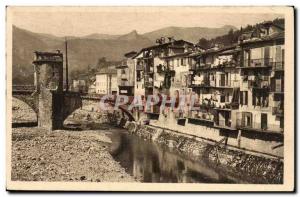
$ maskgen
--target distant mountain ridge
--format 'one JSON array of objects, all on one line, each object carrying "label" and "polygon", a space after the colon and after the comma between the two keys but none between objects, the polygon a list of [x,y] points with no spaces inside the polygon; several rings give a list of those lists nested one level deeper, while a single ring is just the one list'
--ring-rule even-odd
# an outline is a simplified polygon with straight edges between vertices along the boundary
[{"label": "distant mountain ridge", "polygon": [[200,38],[204,38],[209,39],[228,33],[230,29],[237,30],[237,28],[233,26],[227,25],[224,26],[219,28],[195,27],[175,27],[173,26],[164,28],[150,32],[143,34],[146,37],[152,41],[155,41],[157,38],[162,37],[170,37],[174,36],[175,39],[181,39],[194,43],[198,42]]},{"label": "distant mountain ridge", "polygon": [[[148,46],[155,45],[156,39],[163,36],[168,37],[172,36],[176,39],[183,39],[195,43],[202,37],[209,39],[210,38],[226,34],[231,29],[237,29],[232,26],[225,26],[220,28],[185,27],[168,27],[143,34],[139,34],[136,30],[123,35],[118,35],[100,34],[96,33],[81,37],[67,36],[68,42],[68,48],[69,68],[70,72],[75,70],[82,71],[86,70],[88,66],[92,66],[96,64],[99,58],[105,57],[109,60],[119,61],[123,59],[123,55],[129,51],[138,51],[143,48]],[[33,68],[32,63],[34,51],[54,51],[58,49],[64,52],[64,45],[65,37],[59,37],[54,35],[41,33],[36,33],[13,26],[13,49],[12,53],[13,73],[13,84],[33,84]]]}]

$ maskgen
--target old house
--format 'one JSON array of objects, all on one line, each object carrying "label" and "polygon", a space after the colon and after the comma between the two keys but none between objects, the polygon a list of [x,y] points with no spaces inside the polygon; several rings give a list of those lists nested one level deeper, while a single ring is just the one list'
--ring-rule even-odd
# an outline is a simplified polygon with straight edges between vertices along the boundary
[{"label": "old house", "polygon": [[246,39],[244,37],[240,40],[240,44],[242,51],[241,74],[242,80],[240,92],[240,109],[241,111],[238,116],[237,125],[240,129],[276,132],[281,132],[283,129],[283,113],[284,91],[284,29],[271,23],[267,22],[257,27],[260,34],[256,34]]},{"label": "old house", "polygon": [[107,68],[108,69],[103,69],[103,70],[96,73],[96,93],[99,94],[117,94],[118,89],[117,78],[117,72],[115,69]]},{"label": "old house", "polygon": [[145,96],[145,92],[144,71],[144,65],[143,54],[144,53],[140,52],[133,57],[132,57],[134,61],[135,68],[134,89],[134,95],[136,96],[140,96],[144,97]]},{"label": "old house", "polygon": [[117,66],[116,65],[117,73],[117,78],[118,90],[118,94],[123,95],[132,96],[134,95],[135,77],[135,61],[133,58],[137,53],[133,51],[128,53],[127,52],[124,56],[126,57],[126,59],[122,61],[121,65]]},{"label": "old house", "polygon": [[72,83],[71,90],[75,92],[86,93],[88,92],[88,86],[89,78],[87,74],[82,74],[76,77],[76,78],[72,80]]},{"label": "old house", "polygon": [[[192,43],[182,40],[175,40],[171,38],[167,41],[163,38],[157,40],[158,44],[153,46],[148,47],[141,50],[141,54],[142,58],[140,58],[139,65],[143,65],[144,69],[143,72],[144,76],[145,96],[150,95],[157,95],[162,94],[169,95],[175,95],[174,91],[180,89],[179,85],[179,81],[186,81],[188,69],[189,69],[187,64],[188,60],[187,56],[193,47]],[[153,115],[157,118],[160,112],[159,110],[159,106],[151,108],[148,113]],[[177,80],[175,84],[175,79]]]},{"label": "old house", "polygon": [[238,70],[236,68],[239,62],[238,60],[239,56],[239,50],[234,44],[233,46],[223,47],[222,48],[216,47],[207,50],[198,54],[192,55],[196,62],[190,71],[191,77],[191,81],[190,86],[199,99],[197,103],[200,107],[198,111],[191,111],[188,117],[198,123],[209,124],[219,126],[225,129],[231,129],[232,115],[232,110],[237,109],[239,85],[240,78]]}]

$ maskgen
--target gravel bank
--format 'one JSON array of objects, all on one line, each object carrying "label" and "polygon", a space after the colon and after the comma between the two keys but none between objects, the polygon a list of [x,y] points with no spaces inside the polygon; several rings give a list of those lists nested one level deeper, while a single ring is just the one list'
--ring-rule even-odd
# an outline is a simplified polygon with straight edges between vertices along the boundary
[{"label": "gravel bank", "polygon": [[12,172],[11,176],[13,181],[70,181],[103,182],[130,182],[135,181],[131,176],[126,173],[124,168],[121,167],[119,163],[114,160],[108,151],[110,143],[110,139],[105,134],[94,131],[69,131],[61,130],[50,132],[45,131],[36,127],[31,128],[14,128],[12,132]]}]

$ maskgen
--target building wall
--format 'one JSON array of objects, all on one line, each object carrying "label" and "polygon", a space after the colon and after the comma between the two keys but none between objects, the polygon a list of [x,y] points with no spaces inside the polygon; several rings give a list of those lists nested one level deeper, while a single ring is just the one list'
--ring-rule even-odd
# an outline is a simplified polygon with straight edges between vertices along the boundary
[{"label": "building wall", "polygon": [[112,94],[116,94],[118,91],[118,85],[117,81],[118,79],[117,74],[112,74],[111,77],[111,92],[108,93]]},{"label": "building wall", "polygon": [[96,93],[99,94],[110,94],[117,93],[118,89],[117,78],[117,74],[108,74],[104,73],[106,74],[96,74]]},{"label": "building wall", "polygon": [[96,77],[96,93],[99,94],[108,94],[108,78],[107,74],[97,74]]},{"label": "building wall", "polygon": [[[144,75],[144,70],[137,69],[138,66],[142,68],[144,68],[144,62],[139,58],[142,58],[142,54],[139,55],[133,59],[134,61],[135,70],[134,75],[135,73],[134,82],[134,95],[137,96],[145,96],[145,92]],[[140,81],[137,80],[139,79]],[[138,76],[139,74],[139,78]]]}]

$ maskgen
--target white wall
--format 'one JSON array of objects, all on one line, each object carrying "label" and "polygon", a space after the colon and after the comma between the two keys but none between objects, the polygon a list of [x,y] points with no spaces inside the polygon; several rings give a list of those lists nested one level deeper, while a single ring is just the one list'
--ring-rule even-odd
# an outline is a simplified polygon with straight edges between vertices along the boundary
[{"label": "white wall", "polygon": [[106,74],[97,74],[96,77],[96,93],[99,94],[106,94],[108,93],[107,90],[108,85],[107,82],[108,81],[107,76]]}]

